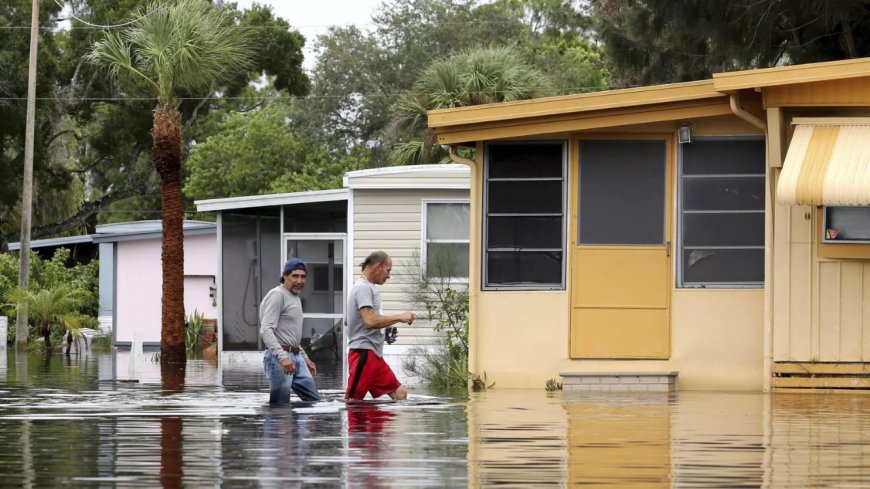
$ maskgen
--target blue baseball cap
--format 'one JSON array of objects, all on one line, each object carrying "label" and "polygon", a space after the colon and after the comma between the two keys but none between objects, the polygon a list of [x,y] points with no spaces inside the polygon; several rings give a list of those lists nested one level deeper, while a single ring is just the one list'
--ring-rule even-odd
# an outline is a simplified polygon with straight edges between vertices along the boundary
[{"label": "blue baseball cap", "polygon": [[301,259],[295,258],[289,258],[285,263],[283,269],[283,273],[286,274],[291,272],[295,270],[301,270],[307,272],[307,267],[305,263]]}]

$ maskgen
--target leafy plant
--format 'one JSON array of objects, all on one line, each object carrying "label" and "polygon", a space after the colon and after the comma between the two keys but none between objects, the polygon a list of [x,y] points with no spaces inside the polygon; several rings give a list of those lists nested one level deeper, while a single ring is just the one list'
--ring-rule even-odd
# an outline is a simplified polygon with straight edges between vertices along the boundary
[{"label": "leafy plant", "polygon": [[553,378],[546,380],[545,386],[545,390],[548,392],[552,392],[564,389],[562,383],[557,382],[554,378]]},{"label": "leafy plant", "polygon": [[100,332],[92,337],[90,346],[92,351],[99,352],[112,352],[112,337],[110,332]]},{"label": "leafy plant", "polygon": [[481,377],[476,374],[470,374],[469,378],[471,382],[471,389],[476,392],[483,391],[490,388],[494,387],[495,382],[487,384],[486,374],[485,371]]},{"label": "leafy plant", "polygon": [[79,311],[82,301],[79,295],[67,285],[58,284],[52,287],[38,290],[29,290],[15,289],[10,296],[11,300],[15,302],[17,311],[26,308],[30,319],[36,328],[36,334],[43,338],[46,353],[52,354],[52,338],[67,331],[71,332],[74,338],[78,338],[81,318]]},{"label": "leafy plant", "polygon": [[[98,262],[94,260],[87,264],[71,264],[71,251],[65,248],[58,248],[50,260],[43,259],[35,252],[31,252],[31,270],[30,291],[52,288],[58,284],[64,284],[80,302],[77,310],[80,314],[80,327],[94,327],[97,323],[96,318],[99,306],[98,291],[99,286],[98,271]],[[17,287],[18,273],[18,260],[17,253],[0,253],[0,315],[9,315],[7,341],[11,344],[15,342],[15,316],[17,309],[16,302],[12,296]],[[39,335],[33,328],[29,333],[29,340]]]},{"label": "leafy plant", "polygon": [[185,340],[186,354],[188,358],[197,358],[199,351],[199,341],[204,319],[204,314],[195,310],[192,314],[188,315],[185,322]]},{"label": "leafy plant", "polygon": [[429,263],[425,274],[420,263],[419,255],[415,253],[408,267],[413,271],[413,275],[416,279],[406,288],[406,296],[413,305],[426,311],[426,317],[441,341],[434,347],[418,346],[411,349],[410,354],[402,363],[406,372],[419,376],[422,380],[433,387],[447,389],[467,389],[469,381],[479,377],[468,372],[468,295],[467,286],[450,278],[456,268],[455,264],[446,259],[438,263]]}]

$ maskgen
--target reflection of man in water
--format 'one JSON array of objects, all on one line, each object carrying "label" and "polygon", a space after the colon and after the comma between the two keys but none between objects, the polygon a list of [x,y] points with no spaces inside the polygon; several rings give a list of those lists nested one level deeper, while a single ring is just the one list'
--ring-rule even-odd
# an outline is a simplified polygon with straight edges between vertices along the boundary
[{"label": "reflection of man in water", "polygon": [[301,301],[299,295],[304,287],[307,276],[307,268],[304,262],[296,258],[291,258],[285,263],[280,284],[267,293],[260,306],[260,335],[266,347],[264,354],[264,370],[270,385],[270,403],[289,403],[291,389],[304,401],[316,401],[320,399],[312,374],[316,374],[316,367],[300,346],[303,328],[303,314]]},{"label": "reflection of man in water", "polygon": [[386,316],[381,315],[381,300],[379,292],[375,286],[384,284],[390,277],[393,262],[384,251],[377,251],[370,254],[361,265],[362,275],[348,293],[347,320],[349,340],[348,368],[349,372],[348,387],[344,398],[362,400],[369,391],[374,398],[387,394],[394,399],[403,400],[407,398],[407,393],[383,358],[384,329],[400,322],[410,325],[414,319],[414,314],[406,311],[398,315]]}]

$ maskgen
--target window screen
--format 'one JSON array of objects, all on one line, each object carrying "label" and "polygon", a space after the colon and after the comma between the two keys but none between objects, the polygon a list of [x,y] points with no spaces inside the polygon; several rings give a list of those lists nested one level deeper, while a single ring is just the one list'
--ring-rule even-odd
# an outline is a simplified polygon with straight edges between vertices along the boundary
[{"label": "window screen", "polygon": [[555,289],[564,287],[565,225],[565,188],[566,146],[564,142],[519,142],[515,143],[491,143],[486,146],[486,165],[484,247],[484,284],[486,288],[539,289]]},{"label": "window screen", "polygon": [[584,141],[580,143],[579,242],[584,245],[662,245],[665,240],[665,179],[666,147],[664,141],[612,140]]},{"label": "window screen", "polygon": [[698,138],[694,142],[680,145],[681,157],[679,185],[679,224],[680,242],[679,287],[741,287],[762,285],[764,278],[764,222],[765,148],[763,138]]},{"label": "window screen", "polygon": [[424,268],[428,277],[451,278],[467,279],[468,275],[469,238],[470,220],[468,203],[460,202],[425,202],[424,240],[426,244],[424,259]]}]

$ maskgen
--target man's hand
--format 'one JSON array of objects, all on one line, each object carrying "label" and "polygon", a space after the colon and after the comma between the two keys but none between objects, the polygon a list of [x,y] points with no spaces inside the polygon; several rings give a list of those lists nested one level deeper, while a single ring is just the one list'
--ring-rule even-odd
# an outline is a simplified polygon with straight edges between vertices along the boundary
[{"label": "man's hand", "polygon": [[411,325],[415,318],[415,316],[412,312],[406,311],[401,314],[400,315],[400,321],[409,325]]},{"label": "man's hand", "polygon": [[308,358],[305,358],[306,365],[307,365],[313,377],[314,376],[316,375],[317,370],[316,366],[314,362]]},{"label": "man's hand", "polygon": [[283,368],[285,374],[291,375],[296,373],[295,363],[288,358],[284,358],[280,362]]}]

